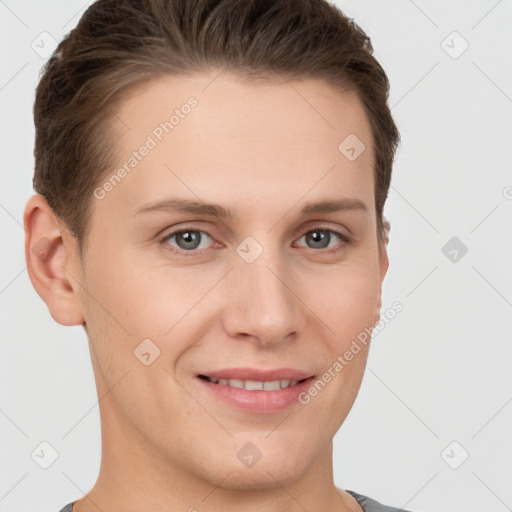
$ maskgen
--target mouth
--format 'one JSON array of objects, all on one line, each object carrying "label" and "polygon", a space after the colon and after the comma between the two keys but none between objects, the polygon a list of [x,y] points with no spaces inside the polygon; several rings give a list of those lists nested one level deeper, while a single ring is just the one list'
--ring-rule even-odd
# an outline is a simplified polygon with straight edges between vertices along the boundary
[{"label": "mouth", "polygon": [[254,414],[264,414],[277,413],[298,403],[298,398],[312,383],[315,377],[311,372],[289,368],[285,368],[270,370],[257,369],[245,367],[220,370],[196,375],[197,381],[202,383],[202,389],[221,402],[237,409]]},{"label": "mouth", "polygon": [[297,379],[281,379],[262,381],[264,380],[246,380],[231,378],[233,379],[218,378],[214,378],[204,375],[198,375],[199,378],[221,386],[227,386],[239,389],[244,389],[250,391],[276,391],[287,388],[292,387],[305,382],[309,378]]}]

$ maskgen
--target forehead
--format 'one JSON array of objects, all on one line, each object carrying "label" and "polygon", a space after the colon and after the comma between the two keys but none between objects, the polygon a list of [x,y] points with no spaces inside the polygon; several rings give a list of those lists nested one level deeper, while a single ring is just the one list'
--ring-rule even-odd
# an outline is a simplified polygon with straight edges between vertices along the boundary
[{"label": "forehead", "polygon": [[119,144],[121,158],[117,164],[126,168],[130,175],[114,192],[118,199],[141,203],[158,195],[176,191],[206,199],[225,200],[228,206],[241,194],[247,199],[259,199],[272,196],[297,200],[309,190],[313,196],[323,190],[363,199],[371,206],[373,190],[373,146],[370,126],[363,105],[355,93],[337,90],[323,80],[252,82],[243,81],[237,76],[219,72],[186,76],[162,76],[133,87],[115,108],[115,131]]}]

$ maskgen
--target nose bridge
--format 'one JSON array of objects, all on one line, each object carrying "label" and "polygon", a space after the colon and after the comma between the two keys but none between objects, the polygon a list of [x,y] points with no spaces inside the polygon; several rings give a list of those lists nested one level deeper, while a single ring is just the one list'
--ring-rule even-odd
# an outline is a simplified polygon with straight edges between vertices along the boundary
[{"label": "nose bridge", "polygon": [[237,254],[234,261],[234,267],[230,277],[234,284],[229,299],[229,311],[226,317],[226,328],[233,337],[242,334],[256,336],[262,344],[276,343],[285,339],[290,334],[298,331],[302,328],[301,319],[300,303],[293,290],[293,276],[282,252],[278,248],[271,250],[265,247],[260,255],[252,262]]}]

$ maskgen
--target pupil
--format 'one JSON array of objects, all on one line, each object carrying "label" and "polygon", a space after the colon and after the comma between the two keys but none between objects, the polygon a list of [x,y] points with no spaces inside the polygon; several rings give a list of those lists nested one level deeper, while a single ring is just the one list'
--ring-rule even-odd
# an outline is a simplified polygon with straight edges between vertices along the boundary
[{"label": "pupil", "polygon": [[[330,239],[330,233],[326,231],[318,230],[314,230],[308,235],[307,235],[309,239],[313,244],[314,246],[319,243],[320,248],[324,248],[328,246]],[[318,247],[318,245],[315,246]]]},{"label": "pupil", "polygon": [[[186,249],[195,249],[199,244],[199,236],[197,232],[191,231],[187,231],[176,234],[177,241],[181,248]],[[180,241],[185,242],[180,244]]]}]

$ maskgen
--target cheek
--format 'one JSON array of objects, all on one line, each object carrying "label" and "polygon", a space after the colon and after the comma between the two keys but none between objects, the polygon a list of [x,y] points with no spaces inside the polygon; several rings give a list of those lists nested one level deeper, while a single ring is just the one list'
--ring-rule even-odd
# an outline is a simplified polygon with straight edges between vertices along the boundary
[{"label": "cheek", "polygon": [[304,399],[315,412],[315,417],[320,418],[333,435],[350,410],[359,390],[365,369],[371,340],[371,331],[380,288],[377,274],[372,269],[372,265],[367,265],[358,272],[344,273],[338,281],[326,282],[324,290],[310,293],[311,301],[318,316],[326,326],[323,350],[318,353],[318,360],[322,362],[322,372],[318,375],[317,384],[310,389]]},{"label": "cheek", "polygon": [[142,331],[154,324],[155,316],[152,312],[156,311],[160,303],[164,308],[167,297],[161,296],[164,292],[157,275],[153,273],[140,262],[134,261],[128,257],[116,254],[113,250],[109,254],[108,250],[97,251],[92,259],[88,262],[87,275],[87,289],[90,295],[88,302],[90,314],[103,316],[106,324],[137,337],[148,334]]},{"label": "cheek", "polygon": [[355,265],[350,265],[337,269],[327,269],[321,274],[305,277],[302,284],[307,303],[319,318],[329,327],[331,332],[339,342],[346,341],[373,324],[373,318],[380,294],[380,284],[377,266],[368,261]]},{"label": "cheek", "polygon": [[[225,265],[213,265],[206,270],[195,271],[183,266],[173,266],[149,260],[138,253],[132,254],[128,251],[115,250],[116,243],[97,243],[92,258],[88,263],[86,289],[90,292],[87,301],[86,321],[94,331],[94,339],[98,341],[109,340],[106,351],[127,353],[129,358],[134,348],[145,338],[158,340],[162,350],[169,350],[169,340],[179,335],[179,340],[187,340],[187,330],[192,338],[193,332],[201,329],[201,318],[209,323],[227,307],[230,302],[219,302],[217,296],[230,297],[222,289],[223,283],[219,282],[226,270]],[[319,327],[323,324],[331,341],[331,352],[342,353],[347,344],[367,327],[371,326],[379,292],[378,268],[370,254],[361,252],[357,256],[337,265],[321,265],[290,269],[289,279],[291,287],[304,304],[297,306],[305,309],[304,314],[309,316],[313,312]],[[186,348],[182,343],[172,343],[173,349],[179,352]]]},{"label": "cheek", "polygon": [[130,368],[136,360],[132,351],[145,338],[151,338],[151,333],[145,334],[151,324],[151,319],[148,315],[148,310],[151,306],[151,298],[147,296],[147,290],[141,289],[143,278],[134,271],[139,267],[130,265],[117,256],[112,247],[98,243],[87,262],[83,285],[86,290],[83,294],[84,313],[87,333],[96,357],[103,369],[104,375],[115,375]]}]

